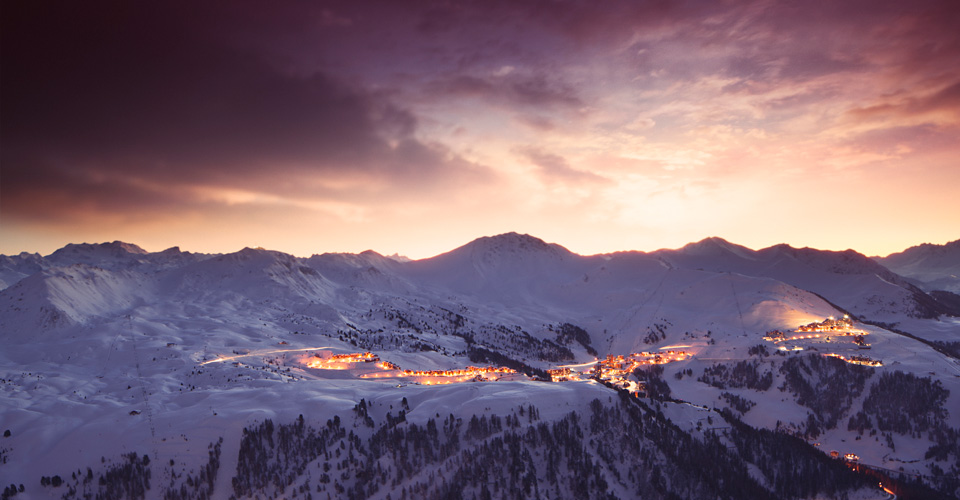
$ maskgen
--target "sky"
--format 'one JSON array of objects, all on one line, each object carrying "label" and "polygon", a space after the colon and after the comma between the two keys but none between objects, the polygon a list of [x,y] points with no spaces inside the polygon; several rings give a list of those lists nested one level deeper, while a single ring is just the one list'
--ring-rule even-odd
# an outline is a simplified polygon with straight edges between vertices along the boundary
[{"label": "sky", "polygon": [[673,248],[714,235],[756,249],[780,243],[885,256],[923,242],[943,243],[960,238],[960,7],[957,1],[621,1],[617,0],[279,1],[62,2],[3,1],[0,19],[0,253],[51,252],[68,243],[123,240],[156,252],[174,246],[197,252],[229,252],[259,246],[299,255],[370,250],[421,258],[445,252],[481,236],[510,232],[528,233],[582,254]]}]

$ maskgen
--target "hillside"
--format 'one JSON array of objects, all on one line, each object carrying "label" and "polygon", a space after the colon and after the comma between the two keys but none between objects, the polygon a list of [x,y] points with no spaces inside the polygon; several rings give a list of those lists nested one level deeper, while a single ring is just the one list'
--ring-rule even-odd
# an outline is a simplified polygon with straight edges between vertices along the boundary
[{"label": "hillside", "polygon": [[[904,498],[947,498],[960,492],[960,405],[960,362],[936,342],[960,341],[960,322],[938,312],[933,299],[903,278],[855,252],[828,252],[779,246],[756,251],[714,238],[673,250],[581,256],[531,236],[511,234],[482,238],[434,258],[403,262],[371,252],[303,257],[250,248],[226,255],[199,255],[173,249],[153,254],[130,244],[71,245],[51,255],[0,256],[7,285],[0,293],[0,386],[4,400],[0,421],[10,435],[0,439],[0,484],[26,487],[15,498],[326,498],[511,498],[517,491],[527,498],[807,498],[822,497],[876,498],[878,478]],[[858,472],[842,456],[858,456]]]},{"label": "hillside", "polygon": [[941,245],[925,243],[885,257],[873,257],[876,261],[891,270],[903,276],[914,280],[924,289],[928,291],[939,290],[960,294],[960,239]]}]

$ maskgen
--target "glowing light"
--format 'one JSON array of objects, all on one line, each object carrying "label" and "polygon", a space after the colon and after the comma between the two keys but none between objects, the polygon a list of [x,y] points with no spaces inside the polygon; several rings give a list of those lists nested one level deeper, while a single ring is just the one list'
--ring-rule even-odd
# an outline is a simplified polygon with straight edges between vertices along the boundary
[{"label": "glowing light", "polygon": [[825,356],[834,357],[840,359],[848,363],[860,365],[869,366],[875,367],[882,366],[882,361],[878,360],[875,360],[865,356],[856,355],[849,358],[839,354],[833,353],[829,353]]},{"label": "glowing light", "polygon": [[270,354],[293,352],[300,352],[314,350],[320,350],[333,349],[333,347],[328,347],[315,347],[291,349],[269,350],[252,352],[230,356],[221,356],[217,358],[199,363],[200,366],[215,363],[219,363],[249,357],[263,356]]},{"label": "glowing light", "polygon": [[378,355],[368,352],[364,353],[339,354],[326,358],[315,356],[303,362],[308,368],[334,370],[351,370],[370,364],[380,371],[359,374],[359,378],[368,379],[393,378],[413,378],[415,383],[420,383],[426,385],[442,385],[473,380],[480,381],[495,381],[505,375],[518,373],[511,368],[490,366],[486,367],[469,366],[462,369],[432,370],[417,370],[403,369],[392,362],[381,360]]}]

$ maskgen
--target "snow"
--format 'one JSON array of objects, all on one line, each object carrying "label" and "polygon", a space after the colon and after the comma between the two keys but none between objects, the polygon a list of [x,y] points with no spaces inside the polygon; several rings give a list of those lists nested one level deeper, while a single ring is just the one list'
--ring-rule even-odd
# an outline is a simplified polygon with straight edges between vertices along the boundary
[{"label": "snow", "polygon": [[[485,327],[527,332],[534,340],[557,340],[548,326],[569,322],[587,330],[600,357],[683,345],[693,358],[663,366],[674,396],[695,405],[664,404],[664,413],[684,429],[695,429],[714,408],[726,407],[718,389],[695,380],[709,365],[747,359],[750,347],[766,343],[762,334],[844,314],[831,303],[862,316],[887,322],[927,340],[960,341],[960,322],[955,318],[917,318],[915,296],[904,280],[855,252],[825,252],[781,246],[755,251],[714,237],[679,249],[585,257],[528,235],[509,234],[481,239],[434,258],[407,262],[373,253],[315,255],[306,259],[257,248],[219,256],[191,254],[175,248],[153,254],[125,243],[69,245],[49,256],[0,256],[0,336],[4,346],[0,353],[0,424],[13,435],[0,441],[9,461],[0,470],[0,483],[23,482],[30,486],[23,498],[56,498],[58,491],[38,488],[40,475],[67,475],[79,468],[102,467],[128,450],[149,455],[161,465],[173,460],[181,470],[196,469],[206,458],[207,445],[224,436],[224,463],[216,491],[217,498],[227,498],[241,429],[267,418],[286,423],[301,414],[317,427],[335,414],[346,415],[363,397],[377,420],[398,409],[403,396],[410,402],[409,420],[420,423],[438,415],[507,414],[520,404],[536,404],[543,420],[554,420],[614,393],[595,382],[547,383],[525,379],[430,386],[356,378],[352,373],[304,369],[301,360],[312,350],[363,352],[344,333],[355,332],[358,339],[380,336],[400,342],[371,349],[382,358],[410,369],[454,369],[473,364],[463,355],[468,345],[456,328],[475,331]],[[869,332],[869,357],[884,360],[879,372],[900,370],[934,378],[950,390],[948,425],[960,428],[960,364],[920,342],[876,326],[858,325]],[[855,452],[871,465],[919,459],[930,444],[925,438],[895,437],[897,453],[890,455],[883,440],[855,439],[843,423],[819,438],[823,451]],[[775,370],[774,387],[767,391],[725,390],[758,403],[743,419],[758,428],[803,423],[809,410],[778,389],[783,377]],[[511,354],[535,366],[552,367],[529,351]],[[575,364],[594,360],[583,348],[571,343]],[[900,464],[907,470],[926,473],[927,461]],[[253,354],[233,361],[200,365],[205,361],[238,354]],[[415,350],[413,340],[431,346],[432,351]],[[688,368],[695,374],[677,380],[674,375]],[[452,326],[452,315],[461,315],[463,326]],[[811,345],[826,353],[830,345]]]},{"label": "snow", "polygon": [[960,294],[960,239],[943,245],[937,245],[925,243],[882,258],[874,257],[876,261],[900,275],[916,280],[925,290],[945,290]]}]

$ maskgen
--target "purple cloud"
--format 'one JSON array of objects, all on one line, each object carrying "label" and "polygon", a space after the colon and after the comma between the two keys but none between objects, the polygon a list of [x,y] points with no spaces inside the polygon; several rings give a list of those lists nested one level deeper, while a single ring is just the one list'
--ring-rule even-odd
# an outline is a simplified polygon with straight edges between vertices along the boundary
[{"label": "purple cloud", "polygon": [[[4,214],[53,214],[50,203],[82,205],[143,207],[153,204],[182,205],[186,196],[175,189],[143,190],[142,185],[190,186],[209,185],[248,189],[293,196],[337,196],[289,180],[309,177],[367,179],[372,186],[438,186],[489,182],[494,176],[488,168],[463,159],[442,145],[417,139],[417,117],[382,95],[322,71],[300,74],[284,71],[276,61],[267,60],[254,32],[249,39],[237,38],[250,13],[239,8],[212,9],[210,5],[92,2],[54,6],[34,3],[4,7],[2,94],[3,119],[0,125],[4,171],[2,203]],[[294,17],[281,12],[281,19],[267,15],[265,24],[279,29]],[[48,205],[42,208],[32,200],[41,199]]]},{"label": "purple cloud", "polygon": [[541,150],[535,147],[526,147],[518,150],[519,155],[537,167],[540,175],[548,182],[603,184],[610,184],[610,180],[594,173],[573,168],[566,159],[561,156]]}]

